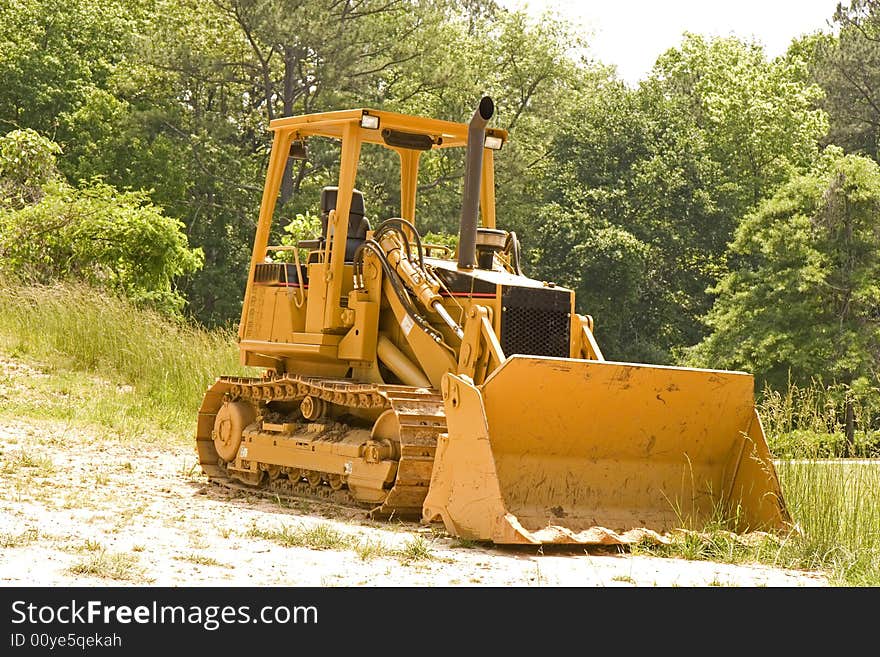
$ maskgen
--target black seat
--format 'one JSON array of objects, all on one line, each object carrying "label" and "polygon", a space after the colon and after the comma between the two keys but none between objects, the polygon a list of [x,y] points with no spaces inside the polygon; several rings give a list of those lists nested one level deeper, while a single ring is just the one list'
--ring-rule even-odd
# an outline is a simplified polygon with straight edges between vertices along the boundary
[{"label": "black seat", "polygon": [[[365,242],[367,232],[371,227],[365,215],[364,197],[361,191],[354,189],[349,214],[348,229],[345,252],[345,262],[351,262],[358,247]],[[322,230],[321,238],[322,244],[326,238],[330,211],[336,208],[338,190],[337,186],[327,186],[322,189],[320,202]]]}]

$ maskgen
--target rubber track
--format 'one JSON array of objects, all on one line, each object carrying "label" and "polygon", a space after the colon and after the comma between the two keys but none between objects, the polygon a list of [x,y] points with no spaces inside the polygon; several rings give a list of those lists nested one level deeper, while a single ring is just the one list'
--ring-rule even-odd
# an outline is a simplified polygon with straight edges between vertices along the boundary
[{"label": "rubber track", "polygon": [[[442,398],[436,390],[407,386],[357,383],[341,380],[286,374],[271,378],[220,377],[208,391],[199,410],[196,437],[196,445],[200,465],[212,484],[228,489],[269,498],[304,499],[369,510],[371,516],[378,518],[420,518],[423,504],[430,482],[438,436],[447,430]],[[225,398],[246,400],[258,403],[262,401],[295,401],[303,399],[306,395],[349,408],[390,409],[396,414],[400,427],[401,451],[396,478],[384,502],[378,506],[358,501],[351,496],[346,488],[334,491],[327,484],[314,488],[304,481],[292,482],[284,477],[267,483],[265,477],[262,486],[250,486],[229,477],[214,448],[212,434],[215,417]]]}]

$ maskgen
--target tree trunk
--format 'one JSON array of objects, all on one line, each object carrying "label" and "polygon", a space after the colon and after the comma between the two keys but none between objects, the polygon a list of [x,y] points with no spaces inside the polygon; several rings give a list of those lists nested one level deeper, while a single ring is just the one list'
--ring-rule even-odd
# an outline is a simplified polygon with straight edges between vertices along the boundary
[{"label": "tree trunk", "polygon": [[855,442],[854,438],[855,428],[855,422],[854,407],[852,398],[848,396],[845,403],[845,451],[844,456],[849,457],[855,455]]}]

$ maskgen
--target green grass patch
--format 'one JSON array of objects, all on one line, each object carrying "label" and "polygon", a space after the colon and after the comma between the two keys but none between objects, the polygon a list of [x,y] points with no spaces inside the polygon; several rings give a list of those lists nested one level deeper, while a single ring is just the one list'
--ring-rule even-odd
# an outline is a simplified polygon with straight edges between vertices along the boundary
[{"label": "green grass patch", "polygon": [[670,545],[661,545],[646,541],[633,546],[632,553],[739,564],[758,563],[780,568],[817,571],[825,573],[833,585],[852,586],[880,586],[880,462],[859,463],[830,460],[780,461],[777,466],[784,497],[796,529],[783,535],[757,533],[738,535],[726,530],[725,523],[712,521],[703,530],[676,533]]},{"label": "green grass patch", "polygon": [[357,543],[353,548],[362,561],[369,561],[376,558],[390,556],[392,552],[385,543],[377,540],[364,540]]},{"label": "green grass patch", "polygon": [[43,376],[20,375],[15,378],[23,390],[7,390],[0,398],[0,413],[71,420],[98,424],[127,434],[160,431],[191,435],[202,397],[217,376],[249,374],[240,364],[234,333],[227,330],[208,330],[171,319],[150,310],[138,309],[126,300],[103,293],[83,285],[61,284],[52,286],[0,286],[0,349],[13,358],[39,363]]},{"label": "green grass patch", "polygon": [[283,526],[279,529],[261,529],[254,526],[246,533],[249,537],[269,540],[287,547],[303,547],[318,550],[342,550],[351,549],[356,546],[357,542],[354,538],[338,531],[327,524],[320,524],[313,527],[289,526]]},{"label": "green grass patch", "polygon": [[363,540],[356,536],[338,531],[328,524],[320,524],[312,527],[294,526],[284,526],[274,529],[265,529],[252,526],[246,534],[248,537],[269,540],[286,547],[301,547],[318,550],[354,551],[364,561],[383,557],[399,559],[403,563],[435,559],[429,542],[420,536],[412,537],[401,548],[391,547],[381,541],[369,539]]},{"label": "green grass patch", "polygon": [[428,542],[422,536],[417,536],[412,538],[399,550],[397,555],[404,561],[417,561],[434,560],[435,558]]},{"label": "green grass patch", "polygon": [[87,575],[108,579],[124,581],[144,582],[145,569],[139,565],[138,557],[122,553],[109,553],[102,551],[77,563],[69,569],[70,574]]}]

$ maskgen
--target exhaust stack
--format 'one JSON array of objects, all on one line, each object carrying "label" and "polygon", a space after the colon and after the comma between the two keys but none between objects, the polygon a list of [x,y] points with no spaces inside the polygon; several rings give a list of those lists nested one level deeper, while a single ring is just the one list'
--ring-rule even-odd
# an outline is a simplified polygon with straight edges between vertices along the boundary
[{"label": "exhaust stack", "polygon": [[494,103],[490,96],[483,96],[469,123],[462,206],[458,251],[458,268],[473,269],[476,265],[476,236],[479,211],[485,129],[494,112]]}]

